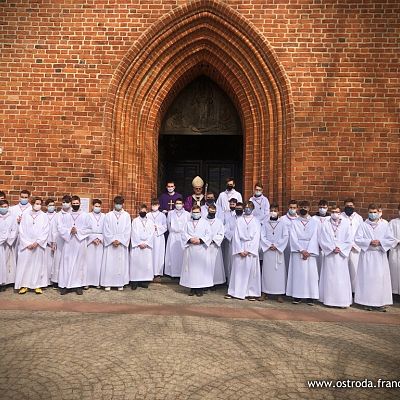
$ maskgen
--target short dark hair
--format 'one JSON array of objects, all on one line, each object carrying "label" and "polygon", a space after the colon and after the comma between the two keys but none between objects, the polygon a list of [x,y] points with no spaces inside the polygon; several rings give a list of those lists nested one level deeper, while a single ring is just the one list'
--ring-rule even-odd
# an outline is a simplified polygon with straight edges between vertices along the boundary
[{"label": "short dark hair", "polygon": [[24,189],[20,191],[20,194],[28,194],[26,195],[31,196],[31,192],[28,190]]},{"label": "short dark hair", "polygon": [[297,200],[293,199],[291,199],[288,203],[288,205],[294,204],[298,205],[298,204]]},{"label": "short dark hair", "polygon": [[262,183],[258,182],[256,184],[255,182],[254,188],[257,187],[257,186],[262,188],[263,190],[263,186]]},{"label": "short dark hair", "polygon": [[318,206],[328,206],[328,202],[326,200],[322,199],[321,199],[318,204]]},{"label": "short dark hair", "polygon": [[240,206],[243,207],[244,206],[242,202],[237,202],[236,205],[236,207]]},{"label": "short dark hair", "polygon": [[377,209],[377,210],[381,209],[381,206],[380,205],[375,203],[372,203],[368,205],[368,209],[370,210],[371,209]]},{"label": "short dark hair", "polygon": [[228,181],[233,181],[235,185],[235,183],[236,183],[234,178],[232,177],[227,177],[226,179],[226,183],[230,182]]},{"label": "short dark hair", "polygon": [[210,210],[216,210],[216,206],[213,204],[209,206],[208,205],[208,210],[212,209]]},{"label": "short dark hair", "polygon": [[213,191],[209,190],[208,190],[206,195],[211,195],[215,196],[215,193]]},{"label": "short dark hair", "polygon": [[151,203],[151,205],[159,205],[160,203],[158,198],[152,198]]},{"label": "short dark hair", "polygon": [[195,204],[196,205],[193,205],[191,210],[193,211],[197,210],[201,210],[201,207],[199,205]]},{"label": "short dark hair", "polygon": [[51,198],[47,198],[49,199],[46,199],[45,204],[47,206],[51,203],[55,203],[55,199]]},{"label": "short dark hair", "polygon": [[124,204],[124,198],[122,196],[118,195],[116,197],[115,195],[113,202],[116,204]]},{"label": "short dark hair", "polygon": [[76,195],[73,195],[71,198],[72,201],[79,201],[80,203],[80,197]]},{"label": "short dark hair", "polygon": [[36,203],[35,202],[39,200],[41,203],[41,204],[43,203],[43,199],[40,197],[35,197],[31,198],[31,203],[32,205]]},{"label": "short dark hair", "polygon": [[347,198],[344,200],[344,204],[349,203],[353,203],[354,205],[354,199],[352,198]]},{"label": "short dark hair", "polygon": [[301,201],[299,203],[299,207],[310,207],[310,202],[306,200]]},{"label": "short dark hair", "polygon": [[62,198],[62,202],[65,203],[63,202],[67,203],[71,203],[72,199],[70,195],[64,195]]},{"label": "short dark hair", "polygon": [[143,203],[140,205],[140,209],[144,209],[143,208],[147,210],[147,205]]},{"label": "short dark hair", "polygon": [[341,209],[338,203],[336,203],[332,205],[331,210],[336,209],[342,210]]},{"label": "short dark hair", "polygon": [[175,186],[176,186],[174,181],[172,180],[167,180],[166,185],[171,184],[171,183]]},{"label": "short dark hair", "polygon": [[102,201],[99,199],[96,198],[92,200],[92,204],[93,206],[98,203],[98,204],[102,205]]},{"label": "short dark hair", "polygon": [[183,199],[180,197],[176,199],[175,202],[176,203],[178,201],[183,202]]},{"label": "short dark hair", "polygon": [[5,205],[3,204],[7,204],[9,207],[9,203],[5,198],[4,200],[0,200],[0,206]]},{"label": "short dark hair", "polygon": [[237,203],[238,202],[236,198],[231,198],[229,201],[229,203],[233,202],[231,203]]},{"label": "short dark hair", "polygon": [[246,201],[245,205],[246,207],[250,207],[250,208],[254,209],[254,203],[252,201],[248,200],[249,201]]},{"label": "short dark hair", "polygon": [[279,209],[279,206],[277,202],[273,202],[270,204],[270,208],[275,208]]}]

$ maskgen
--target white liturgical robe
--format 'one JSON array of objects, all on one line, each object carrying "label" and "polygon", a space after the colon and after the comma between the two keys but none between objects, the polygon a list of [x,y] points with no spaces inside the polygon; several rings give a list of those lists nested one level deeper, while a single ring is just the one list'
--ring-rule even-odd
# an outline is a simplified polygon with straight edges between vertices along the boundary
[{"label": "white liturgical robe", "polygon": [[210,224],[211,232],[211,243],[207,250],[209,253],[209,260],[214,270],[214,285],[217,285],[225,283],[226,279],[221,245],[224,238],[224,226],[222,221],[218,218],[211,219],[204,219]]},{"label": "white liturgical robe", "polygon": [[[261,228],[261,246],[263,253],[262,278],[261,284],[262,286],[262,292],[268,294],[285,294],[286,290],[286,281],[287,275],[284,257],[284,251],[287,246],[289,238],[288,225],[283,223],[281,218],[277,220],[265,220]],[[271,249],[271,246],[275,246],[275,250]]]},{"label": "white liturgical robe", "polygon": [[[77,288],[86,286],[87,282],[87,239],[91,231],[91,224],[89,215],[81,211],[66,213],[60,213],[57,222],[57,226],[59,234],[64,241],[61,255],[58,280],[58,286],[61,288]],[[74,226],[77,230],[77,234],[71,234],[71,230]]]},{"label": "white liturgical robe", "polygon": [[153,223],[155,232],[154,231],[154,235],[153,252],[152,250],[154,276],[161,276],[163,275],[165,259],[165,232],[167,232],[167,219],[164,213],[157,211],[153,211],[147,214],[148,219]]},{"label": "white liturgical robe", "polygon": [[234,232],[236,227],[237,217],[235,211],[228,210],[224,212],[224,218],[223,220],[225,233],[224,234],[225,237],[222,244],[222,248],[224,263],[225,273],[228,284],[229,282],[231,273],[232,265],[232,240]]},{"label": "white liturgical robe", "polygon": [[184,249],[182,245],[182,240],[181,236],[185,229],[187,223],[190,219],[190,214],[185,210],[176,210],[176,209],[169,212],[167,218],[168,229],[169,233],[167,241],[165,259],[165,274],[166,274],[172,277],[180,277],[181,275],[183,256]]},{"label": "white liturgical robe", "polygon": [[49,285],[51,282],[51,275],[54,268],[56,249],[57,224],[57,213],[53,212],[51,213],[47,212],[46,215],[48,219],[49,223],[49,235],[47,240],[47,244],[45,250],[45,258],[47,267],[48,283]]},{"label": "white liturgical robe", "polygon": [[15,282],[16,264],[15,249],[14,245],[18,234],[18,225],[16,220],[9,210],[5,215],[0,215],[0,285],[6,285]]},{"label": "white liturgical robe", "polygon": [[[131,218],[128,212],[124,210],[118,211],[114,210],[106,214],[103,227],[104,250],[100,278],[100,285],[104,287],[122,287],[129,282],[129,246],[131,234]],[[119,246],[113,246],[115,241],[119,242]]]},{"label": "white liturgical robe", "polygon": [[[142,219],[140,216],[132,220],[131,241],[130,268],[130,281],[137,282],[141,282],[152,281],[154,277],[153,258],[153,252],[155,228],[153,223],[147,216]],[[140,248],[140,245],[144,245],[144,248]]]},{"label": "white liturgical robe", "polygon": [[237,202],[242,202],[242,196],[239,192],[234,189],[230,190],[231,191],[225,190],[226,191],[220,193],[216,202],[217,212],[218,213],[222,213],[230,210],[229,207],[229,200],[233,198],[237,200]]},{"label": "white liturgical robe", "polygon": [[[209,253],[207,249],[211,242],[212,231],[211,230],[210,225],[205,219],[201,218],[198,220],[189,220],[186,224],[184,231],[181,235],[182,246],[184,250],[182,267],[182,271],[180,279],[180,285],[189,288],[205,288],[213,286],[214,269],[209,259]],[[193,244],[188,241],[193,238],[201,239],[201,244]]]},{"label": "white liturgical robe", "polygon": [[[319,279],[316,258],[319,254],[318,233],[318,226],[319,222],[308,216],[308,218],[300,217],[292,222],[290,234],[290,245],[291,255],[289,265],[286,294],[295,298],[312,299],[319,299]],[[301,251],[306,250],[310,255],[306,260],[303,259]]]},{"label": "white liturgical robe", "polygon": [[[368,219],[359,225],[354,240],[356,244],[361,250],[356,278],[354,302],[360,304],[367,306],[379,307],[392,304],[393,302],[389,264],[387,256],[387,251],[393,248],[397,242],[393,235],[390,227],[388,223],[383,221],[372,222]],[[371,240],[380,240],[380,245],[375,247],[371,245]]]},{"label": "white liturgical robe", "polygon": [[400,294],[400,218],[397,218],[390,221],[389,224],[394,237],[397,239],[397,245],[389,251],[389,260],[390,272],[392,288],[392,293],[396,294]]},{"label": "white liturgical robe", "polygon": [[96,287],[100,285],[100,275],[101,271],[102,261],[104,250],[104,241],[103,234],[105,215],[104,213],[97,213],[91,212],[89,214],[91,225],[91,234],[88,236],[87,245],[88,269],[87,274],[87,286],[96,286]]},{"label": "white liturgical robe", "polygon": [[[261,294],[261,276],[259,258],[260,234],[261,226],[257,218],[252,215],[237,218],[236,226],[232,240],[232,267],[228,291],[228,295],[242,299],[246,297],[259,297]],[[247,257],[239,254],[244,252],[248,252]]]},{"label": "white liturgical robe", "polygon": [[254,210],[252,214],[254,216],[258,219],[261,224],[269,220],[270,206],[270,205],[269,201],[267,197],[263,195],[257,197],[256,196],[252,196],[249,200],[253,202],[254,206]]},{"label": "white liturgical robe", "polygon": [[[348,265],[348,259],[353,243],[352,235],[348,221],[342,217],[336,221],[329,217],[320,230],[319,235],[319,243],[324,256],[322,260],[321,272],[319,285],[320,301],[328,306],[345,307],[349,307],[352,303],[352,295],[350,275]],[[335,253],[336,248],[340,248],[340,252]]]},{"label": "white liturgical robe", "polygon": [[57,213],[55,217],[56,221],[52,228],[53,232],[50,234],[55,238],[56,248],[51,272],[51,276],[50,278],[51,282],[58,283],[59,271],[60,264],[61,260],[62,251],[65,241],[61,236],[58,230],[58,221],[64,219],[63,215],[71,212],[62,210]]},{"label": "white liturgical robe", "polygon": [[[15,288],[19,289],[23,287],[34,289],[43,287],[47,287],[48,283],[47,268],[45,261],[45,250],[49,233],[49,223],[46,214],[41,211],[36,212],[32,210],[23,214],[19,227],[19,235],[18,254],[15,281]],[[36,242],[38,245],[35,249],[29,249],[28,247]]]}]

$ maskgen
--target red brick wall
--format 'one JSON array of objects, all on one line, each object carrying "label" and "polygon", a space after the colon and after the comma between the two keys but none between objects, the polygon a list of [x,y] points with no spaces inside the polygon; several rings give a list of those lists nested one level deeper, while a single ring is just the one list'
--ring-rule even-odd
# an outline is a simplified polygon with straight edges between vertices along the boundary
[{"label": "red brick wall", "polygon": [[154,194],[157,162],[157,133],[162,116],[178,90],[199,74],[205,73],[221,85],[232,98],[241,116],[247,144],[244,153],[246,194],[250,193],[253,182],[260,179],[265,183],[270,197],[284,203],[290,197],[317,201],[322,197],[334,201],[353,195],[362,211],[371,200],[381,202],[391,217],[400,199],[399,40],[400,5],[394,0],[383,1],[259,0],[193,1],[166,0],[20,1],[0,1],[4,24],[0,26],[0,148],[0,189],[8,192],[14,202],[20,188],[30,188],[37,195],[58,197],[69,192],[98,196],[106,200],[120,192],[127,197],[128,209]]}]

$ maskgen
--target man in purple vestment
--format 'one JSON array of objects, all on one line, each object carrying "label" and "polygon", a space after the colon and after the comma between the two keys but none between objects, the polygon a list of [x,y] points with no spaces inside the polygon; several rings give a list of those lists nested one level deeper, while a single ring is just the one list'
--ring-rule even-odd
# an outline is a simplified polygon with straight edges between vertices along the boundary
[{"label": "man in purple vestment", "polygon": [[200,207],[205,204],[205,198],[204,194],[202,194],[204,183],[203,179],[201,177],[197,176],[193,179],[192,183],[193,191],[194,191],[193,195],[189,196],[185,199],[184,207],[186,211],[191,212],[193,206],[197,204]]},{"label": "man in purple vestment", "polygon": [[159,199],[160,205],[160,211],[161,211],[165,214],[174,209],[175,209],[175,201],[179,198],[183,198],[181,194],[175,192],[175,183],[172,181],[168,181],[166,187],[167,191],[161,195]]}]

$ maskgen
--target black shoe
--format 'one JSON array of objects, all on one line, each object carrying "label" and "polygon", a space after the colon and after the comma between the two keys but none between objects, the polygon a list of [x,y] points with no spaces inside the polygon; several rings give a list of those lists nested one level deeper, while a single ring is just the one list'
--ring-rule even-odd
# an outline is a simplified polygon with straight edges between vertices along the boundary
[{"label": "black shoe", "polygon": [[197,289],[196,292],[196,296],[198,297],[202,297],[203,295],[203,289]]},{"label": "black shoe", "polygon": [[379,307],[376,307],[376,311],[381,312],[387,312],[387,308],[383,306]]},{"label": "black shoe", "polygon": [[67,288],[60,288],[60,295],[64,295],[67,294],[68,290]]},{"label": "black shoe", "polygon": [[139,285],[139,287],[147,289],[149,287],[149,283],[147,282],[140,282]]},{"label": "black shoe", "polygon": [[76,294],[79,295],[83,295],[83,288],[81,287],[76,289]]},{"label": "black shoe", "polygon": [[188,296],[194,296],[196,294],[194,289],[190,289],[189,294],[188,292]]},{"label": "black shoe", "polygon": [[131,284],[131,288],[132,290],[136,290],[138,287],[138,283],[136,282],[132,283]]},{"label": "black shoe", "polygon": [[216,288],[218,287],[214,286],[210,288],[211,289],[209,290],[214,292],[218,289]]}]

